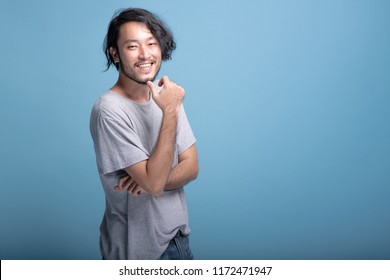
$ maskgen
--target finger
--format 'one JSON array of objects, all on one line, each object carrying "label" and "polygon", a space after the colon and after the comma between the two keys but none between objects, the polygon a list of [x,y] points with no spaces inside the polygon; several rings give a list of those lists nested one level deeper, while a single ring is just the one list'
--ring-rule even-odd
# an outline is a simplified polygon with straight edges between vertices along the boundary
[{"label": "finger", "polygon": [[121,190],[123,185],[123,181],[124,181],[121,177],[118,182],[118,185],[114,188],[118,188],[116,189]]},{"label": "finger", "polygon": [[114,187],[114,190],[119,192],[127,189],[126,185],[122,184],[123,183],[118,183],[118,185]]},{"label": "finger", "polygon": [[130,176],[123,176],[125,177],[121,177],[118,182],[118,186],[120,190],[124,190],[122,189],[126,188],[126,186],[131,178]]},{"label": "finger", "polygon": [[137,183],[133,180],[131,180],[127,186],[126,189],[126,191],[131,192],[137,185]]},{"label": "finger", "polygon": [[153,82],[149,81],[148,80],[147,85],[152,93],[157,93],[158,91],[157,87],[156,86]]},{"label": "finger", "polygon": [[133,196],[139,196],[142,192],[142,188],[138,186],[135,186],[137,187],[133,189],[131,193]]},{"label": "finger", "polygon": [[151,92],[154,99],[158,99],[158,90],[156,86],[153,82],[149,81],[148,80],[147,84]]},{"label": "finger", "polygon": [[169,80],[168,76],[163,76],[161,80],[160,80],[158,84],[160,87],[164,85],[165,83],[165,85],[171,81]]}]

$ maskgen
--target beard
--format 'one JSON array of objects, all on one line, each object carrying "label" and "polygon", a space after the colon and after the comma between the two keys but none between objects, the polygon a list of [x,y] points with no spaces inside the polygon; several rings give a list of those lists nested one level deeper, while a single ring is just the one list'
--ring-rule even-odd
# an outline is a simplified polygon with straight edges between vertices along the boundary
[{"label": "beard", "polygon": [[[124,66],[122,59],[119,55],[119,60],[120,64],[119,69],[126,77],[135,82],[139,84],[146,85],[148,81],[150,81],[154,82],[161,68],[161,63],[157,70],[153,77],[150,79],[151,78],[142,79],[138,78],[135,73],[128,68],[122,66]],[[156,64],[155,61],[154,64]]]}]

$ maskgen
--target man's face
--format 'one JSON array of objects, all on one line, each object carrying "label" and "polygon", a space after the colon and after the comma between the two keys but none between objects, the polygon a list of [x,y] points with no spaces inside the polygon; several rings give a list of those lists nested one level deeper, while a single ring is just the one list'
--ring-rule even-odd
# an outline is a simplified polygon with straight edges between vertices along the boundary
[{"label": "man's face", "polygon": [[157,40],[150,31],[145,24],[137,22],[129,22],[121,25],[118,42],[118,50],[117,57],[119,58],[120,66],[119,71],[128,78],[138,83],[144,84],[148,81],[154,81],[161,67],[162,55],[160,47]]}]

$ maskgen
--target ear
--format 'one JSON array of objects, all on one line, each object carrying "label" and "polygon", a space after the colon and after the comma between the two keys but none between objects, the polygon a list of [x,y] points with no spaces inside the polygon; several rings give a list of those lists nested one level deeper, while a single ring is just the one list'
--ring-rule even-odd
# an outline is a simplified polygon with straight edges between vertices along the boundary
[{"label": "ear", "polygon": [[115,63],[118,63],[119,62],[119,58],[118,53],[116,48],[110,47],[110,52],[111,56]]}]

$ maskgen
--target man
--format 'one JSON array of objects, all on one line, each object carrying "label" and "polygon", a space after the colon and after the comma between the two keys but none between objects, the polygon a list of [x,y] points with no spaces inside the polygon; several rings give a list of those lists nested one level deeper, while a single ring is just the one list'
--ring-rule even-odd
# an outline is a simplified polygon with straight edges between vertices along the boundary
[{"label": "man", "polygon": [[104,45],[108,68],[114,64],[120,74],[115,85],[97,100],[91,112],[90,128],[95,150],[99,174],[106,195],[106,208],[100,230],[100,246],[103,259],[193,259],[189,246],[188,237],[190,233],[186,201],[183,186],[198,176],[198,160],[194,136],[182,105],[185,90],[165,76],[157,83],[161,90],[153,83],[160,69],[162,61],[170,59],[175,43],[171,32],[154,14],[142,9],[125,9],[116,14],[110,22]]}]

